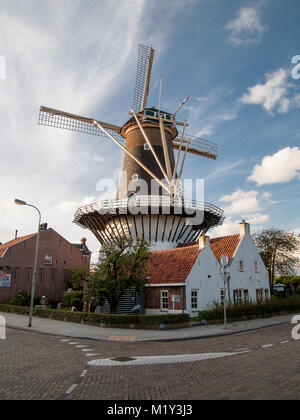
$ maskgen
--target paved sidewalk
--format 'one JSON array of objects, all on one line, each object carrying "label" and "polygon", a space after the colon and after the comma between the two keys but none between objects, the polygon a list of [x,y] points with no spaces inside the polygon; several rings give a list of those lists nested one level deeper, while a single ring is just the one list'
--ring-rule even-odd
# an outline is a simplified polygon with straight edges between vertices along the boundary
[{"label": "paved sidewalk", "polygon": [[104,328],[52,320],[36,318],[33,319],[33,327],[28,329],[28,317],[26,316],[0,312],[0,315],[5,316],[7,327],[10,327],[35,332],[74,338],[115,341],[155,341],[178,340],[213,337],[219,336],[257,329],[281,324],[290,323],[293,316],[292,314],[264,319],[253,320],[231,323],[229,323],[226,331],[222,324],[201,326],[199,325],[193,327],[171,330],[151,330],[131,329],[109,328]]}]

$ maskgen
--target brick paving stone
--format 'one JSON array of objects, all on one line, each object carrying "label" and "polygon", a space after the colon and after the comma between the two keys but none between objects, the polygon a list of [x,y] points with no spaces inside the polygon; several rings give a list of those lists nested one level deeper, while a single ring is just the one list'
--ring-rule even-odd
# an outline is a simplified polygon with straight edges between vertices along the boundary
[{"label": "brick paving stone", "polygon": [[[131,342],[76,340],[80,345],[85,345],[102,355],[94,358],[105,358],[171,355],[216,352],[231,352],[236,349],[249,348],[252,352],[223,358],[181,363],[166,363],[157,365],[100,367],[87,366],[89,359],[82,349],[61,340],[66,338],[9,329],[7,331],[7,340],[0,340],[0,400],[61,399],[74,400],[78,399],[93,400],[189,400],[265,399],[280,400],[292,399],[299,400],[300,392],[300,362],[299,341],[294,341],[291,337],[292,325],[287,324],[230,336],[170,342]],[[273,344],[272,348],[261,348],[264,344]],[[71,394],[65,394],[69,389]]]}]

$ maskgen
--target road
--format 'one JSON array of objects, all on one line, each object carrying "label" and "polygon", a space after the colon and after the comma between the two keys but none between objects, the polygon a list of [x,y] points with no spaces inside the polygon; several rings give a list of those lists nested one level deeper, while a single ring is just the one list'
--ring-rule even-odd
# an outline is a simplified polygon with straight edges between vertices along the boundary
[{"label": "road", "polygon": [[87,340],[71,340],[66,338],[10,329],[7,330],[7,340],[0,340],[0,399],[48,400],[63,399],[135,400],[186,400],[239,399],[270,399],[275,400],[300,399],[300,362],[299,341],[293,340],[291,336],[292,324],[286,324],[224,337],[168,342],[110,342]]}]

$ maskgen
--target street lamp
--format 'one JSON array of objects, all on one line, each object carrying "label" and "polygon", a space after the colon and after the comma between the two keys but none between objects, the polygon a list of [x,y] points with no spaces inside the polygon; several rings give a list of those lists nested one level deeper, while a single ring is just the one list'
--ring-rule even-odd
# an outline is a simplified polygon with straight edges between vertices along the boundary
[{"label": "street lamp", "polygon": [[28,327],[32,327],[32,321],[34,302],[36,283],[37,266],[38,256],[39,245],[41,220],[41,214],[38,208],[32,205],[27,203],[23,200],[15,199],[15,204],[25,206],[25,205],[33,208],[36,209],[39,215],[39,221],[37,235],[35,254],[34,265],[32,281],[31,300],[30,306],[29,323]]}]

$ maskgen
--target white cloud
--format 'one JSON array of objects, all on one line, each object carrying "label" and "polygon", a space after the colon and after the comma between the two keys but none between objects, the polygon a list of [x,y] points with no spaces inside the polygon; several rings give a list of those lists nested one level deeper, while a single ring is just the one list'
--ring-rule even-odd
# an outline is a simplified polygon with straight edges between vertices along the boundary
[{"label": "white cloud", "polygon": [[246,191],[239,189],[232,193],[232,194],[223,196],[219,201],[226,203],[230,203],[227,207],[223,207],[226,218],[223,225],[213,230],[213,234],[216,236],[233,234],[238,232],[238,226],[241,220],[244,220],[253,226],[262,225],[269,220],[269,215],[261,213],[263,209],[261,202],[270,201],[271,195],[266,192],[260,193],[254,190]]},{"label": "white cloud", "polygon": [[232,43],[236,45],[247,45],[256,42],[260,41],[261,36],[267,27],[262,24],[261,21],[258,10],[252,7],[242,7],[238,12],[236,18],[231,21],[226,25],[226,29],[231,33],[229,38]]},{"label": "white cloud", "polygon": [[288,78],[289,74],[287,70],[281,68],[276,71],[272,73],[266,74],[266,81],[264,85],[259,83],[252,87],[248,88],[248,93],[246,93],[240,98],[240,102],[244,104],[257,105],[261,105],[271,116],[276,109],[278,113],[284,113],[288,112],[292,104],[293,100],[287,97],[289,85],[288,82]]},{"label": "white cloud", "polygon": [[221,198],[220,202],[230,203],[230,205],[224,208],[225,214],[231,215],[235,214],[239,214],[243,215],[255,212],[259,212],[262,209],[259,203],[258,198],[258,191],[244,191],[239,189],[230,195],[226,195]]},{"label": "white cloud", "polygon": [[243,219],[250,224],[251,235],[257,232],[261,229],[263,223],[267,222],[270,216],[266,215],[262,215],[256,214],[258,215],[252,215],[251,217],[247,217],[239,219],[235,219],[231,217],[227,217],[222,225],[212,229],[210,235],[212,238],[232,235],[240,233],[239,225]]},{"label": "white cloud", "polygon": [[210,232],[210,236],[213,238],[218,237],[227,236],[239,233],[239,224],[242,220],[234,220],[230,217],[227,217],[222,225],[215,228]]},{"label": "white cloud", "polygon": [[[7,63],[6,79],[1,81],[0,93],[1,157],[0,190],[1,216],[0,241],[5,242],[13,237],[16,228],[20,235],[36,231],[37,220],[34,211],[29,208],[21,208],[13,204],[13,198],[18,197],[38,206],[42,212],[43,220],[71,242],[77,242],[81,236],[86,235],[91,251],[97,251],[99,244],[90,232],[83,231],[72,223],[75,210],[83,201],[84,197],[96,195],[96,182],[103,177],[108,177],[122,165],[123,153],[107,139],[37,126],[39,105],[43,105],[93,117],[117,124],[123,123],[109,118],[112,108],[107,109],[107,102],[114,99],[118,108],[118,91],[127,87],[129,78],[132,73],[132,89],[128,88],[128,95],[133,94],[136,60],[137,43],[140,38],[147,39],[148,35],[141,28],[140,21],[144,8],[144,0],[135,2],[125,1],[93,2],[93,9],[86,7],[86,2],[81,0],[71,1],[52,0],[23,2],[12,0],[3,0],[1,4],[0,27],[1,51]],[[129,116],[124,106],[124,123]]]},{"label": "white cloud", "polygon": [[273,155],[264,157],[260,165],[255,166],[251,175],[248,180],[256,182],[259,186],[267,184],[271,184],[288,182],[295,178],[299,178],[300,174],[300,147],[287,147],[280,150]]},{"label": "white cloud", "polygon": [[257,213],[258,214],[253,214],[245,217],[245,220],[249,223],[253,225],[260,225],[266,223],[269,219],[269,215],[265,214],[261,214]]}]

